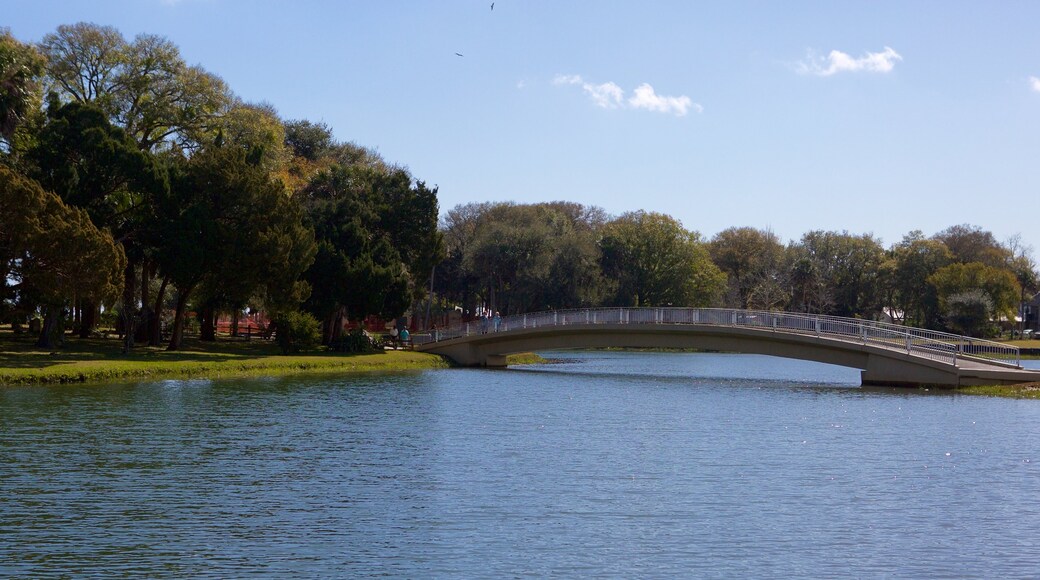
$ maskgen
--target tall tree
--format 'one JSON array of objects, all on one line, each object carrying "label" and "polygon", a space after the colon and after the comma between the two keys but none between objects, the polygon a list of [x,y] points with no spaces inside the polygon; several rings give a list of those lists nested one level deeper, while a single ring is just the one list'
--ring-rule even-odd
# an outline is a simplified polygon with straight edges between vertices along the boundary
[{"label": "tall tree", "polygon": [[344,319],[359,320],[370,313],[389,318],[400,316],[415,298],[422,295],[433,265],[441,259],[441,236],[436,227],[437,212],[436,193],[420,182],[413,185],[407,171],[372,165],[337,165],[318,174],[300,194],[307,209],[308,219],[315,231],[319,246],[314,265],[306,276],[314,288],[307,304],[308,310],[325,323],[324,342],[335,339]]},{"label": "tall tree", "polygon": [[726,302],[728,306],[739,308],[762,308],[769,309],[783,306],[788,300],[783,289],[783,262],[786,252],[776,235],[771,232],[748,227],[726,229],[714,236],[708,246],[713,261],[727,275],[728,287]]},{"label": "tall tree", "polygon": [[955,258],[943,242],[935,239],[926,239],[920,231],[915,231],[906,235],[901,242],[895,245],[890,252],[891,266],[889,281],[894,302],[890,305],[903,312],[905,320],[909,325],[933,328],[939,324],[939,303],[935,287],[927,281],[937,271],[951,264]]},{"label": "tall tree", "polygon": [[850,317],[854,316],[873,318],[879,316],[882,308],[881,265],[885,257],[884,250],[878,240],[869,234],[855,235],[844,232],[814,231],[804,234],[800,241],[791,247],[791,258],[807,274],[811,272],[822,282],[826,295],[821,304],[830,306],[823,309],[824,313]]},{"label": "tall tree", "polygon": [[615,303],[624,306],[706,306],[717,303],[725,289],[726,276],[711,260],[708,252],[697,233],[686,230],[678,220],[662,214],[639,211],[625,214],[605,225],[600,243],[603,253],[603,265],[606,275],[618,281]]},{"label": "tall tree", "polygon": [[153,35],[140,35],[130,43],[113,27],[81,22],[70,25],[62,25],[42,39],[41,48],[48,58],[47,71],[52,87],[63,100],[95,104],[116,124],[124,129],[142,150],[152,150],[163,146],[194,147],[211,140],[217,121],[233,102],[230,91],[221,79],[199,67],[186,65],[175,45],[165,38]]},{"label": "tall tree", "polygon": [[7,29],[0,28],[0,152],[9,152],[13,149],[17,149],[15,139],[19,128],[41,107],[41,80],[44,68],[45,60],[31,45],[24,44],[15,39]]},{"label": "tall tree", "polygon": [[962,224],[950,227],[934,235],[933,238],[944,243],[951,253],[955,261],[964,264],[972,262],[978,262],[995,267],[1003,267],[1010,257],[1010,252],[998,242],[992,233],[974,225]]},{"label": "tall tree", "polygon": [[[142,242],[143,231],[149,227],[152,218],[154,198],[167,188],[165,171],[149,153],[140,150],[123,130],[110,124],[104,113],[94,105],[74,102],[63,105],[52,103],[47,123],[41,132],[36,147],[28,154],[35,166],[34,175],[43,186],[56,193],[69,204],[86,210],[95,225],[109,230],[123,247],[128,260],[124,277],[124,299],[121,310],[127,341],[125,346],[128,350],[132,345],[132,332],[137,321],[136,286],[136,267],[142,263],[148,250]],[[93,315],[98,305],[87,303],[80,331],[82,336],[88,335],[94,324]]]},{"label": "tall tree", "polygon": [[98,229],[84,210],[68,206],[55,194],[45,191],[36,183],[0,165],[0,252],[0,286],[10,298],[11,293],[31,297],[32,302],[41,306],[45,321],[37,344],[45,349],[53,346],[53,334],[64,309],[77,297],[100,301],[113,299],[118,293],[120,277],[125,266],[125,258],[122,251],[109,234]]},{"label": "tall tree", "polygon": [[1013,273],[1005,269],[986,265],[980,262],[955,263],[940,269],[927,279],[935,287],[941,309],[951,330],[972,334],[981,330],[994,319],[1000,317],[1006,320],[1014,320],[1021,291],[1020,287]]},{"label": "tall tree", "polygon": [[232,297],[241,297],[261,287],[269,287],[269,292],[284,289],[286,293],[274,297],[283,307],[294,299],[302,299],[307,287],[298,283],[298,277],[310,264],[313,257],[313,237],[309,230],[299,227],[300,213],[279,182],[273,180],[265,169],[249,159],[241,148],[214,146],[196,153],[177,175],[168,195],[161,200],[161,215],[166,217],[157,234],[163,239],[157,254],[160,273],[177,287],[176,312],[168,349],[175,350],[181,347],[186,309],[192,295],[206,284],[212,289],[226,288]]}]

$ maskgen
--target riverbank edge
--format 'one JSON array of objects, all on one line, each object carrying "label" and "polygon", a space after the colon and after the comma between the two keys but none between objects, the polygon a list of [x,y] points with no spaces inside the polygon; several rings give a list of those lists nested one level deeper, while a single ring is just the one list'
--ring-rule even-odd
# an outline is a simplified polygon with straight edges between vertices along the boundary
[{"label": "riverbank edge", "polygon": [[[75,384],[81,385],[125,381],[177,379],[204,379],[266,377],[306,374],[390,372],[445,369],[457,366],[451,360],[439,355],[409,351],[388,351],[374,354],[334,356],[323,355],[271,356],[241,360],[219,361],[96,361],[58,364],[52,367],[19,369],[0,368],[0,387],[36,385]],[[545,364],[546,359],[534,353],[523,353],[509,356],[509,365]]]},{"label": "riverbank edge", "polygon": [[354,372],[386,372],[443,369],[453,367],[452,362],[438,355],[408,351],[388,351],[384,353],[339,356],[315,355],[282,356],[278,355],[218,361],[131,361],[121,360],[68,363],[42,368],[0,368],[0,386],[72,384],[89,384],[119,381],[181,379],[239,378],[317,373]]},{"label": "riverbank edge", "polygon": [[1016,399],[1040,399],[1040,383],[1025,383],[1014,385],[1000,385],[968,386],[956,387],[950,388],[954,392],[960,394],[976,396],[985,396]]}]

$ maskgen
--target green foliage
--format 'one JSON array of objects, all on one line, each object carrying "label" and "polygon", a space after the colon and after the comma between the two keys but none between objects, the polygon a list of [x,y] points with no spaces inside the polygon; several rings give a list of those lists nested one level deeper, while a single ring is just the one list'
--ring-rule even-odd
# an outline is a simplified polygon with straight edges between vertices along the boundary
[{"label": "green foliage", "polygon": [[379,344],[366,332],[360,328],[355,328],[345,335],[334,341],[329,344],[329,349],[336,352],[355,353],[371,353],[383,350]]},{"label": "green foliage", "polygon": [[412,185],[410,174],[400,169],[389,169],[375,165],[334,165],[330,170],[319,173],[298,196],[307,208],[308,223],[313,226],[318,244],[317,257],[306,278],[313,288],[306,309],[328,321],[343,312],[354,321],[371,314],[394,319],[405,311],[413,299],[422,295],[425,281],[433,267],[441,258],[441,235],[436,226],[437,212],[436,189],[429,189],[421,182]]},{"label": "green foliage", "polygon": [[[157,231],[159,241],[155,258],[161,270],[179,289],[178,312],[182,314],[188,298],[201,284],[206,298],[231,304],[244,303],[258,288],[265,288],[271,308],[289,308],[306,294],[307,287],[297,283],[299,275],[311,265],[315,251],[312,231],[302,225],[300,209],[260,165],[249,163],[242,148],[230,147],[211,147],[199,152],[179,171],[168,196],[162,199],[159,210],[164,219]],[[170,347],[177,348],[180,321],[183,317],[178,314]]]},{"label": "green foliage", "polygon": [[707,306],[719,302],[726,286],[726,275],[711,260],[705,245],[699,241],[699,234],[685,230],[680,222],[666,215],[641,211],[625,214],[604,226],[600,245],[603,252],[603,264],[605,273],[619,282],[614,303],[621,306]]},{"label": "green foliage", "polygon": [[118,294],[121,277],[126,261],[124,253],[107,232],[100,231],[91,221],[85,211],[68,206],[52,193],[44,191],[37,183],[0,166],[0,248],[0,299],[9,304],[19,302],[43,306],[46,317],[40,343],[48,344],[63,307],[75,297],[100,301],[111,300]]},{"label": "green foliage", "polygon": [[283,354],[291,354],[313,349],[321,343],[321,329],[319,321],[308,313],[296,312],[288,312],[277,317],[274,321],[276,328],[276,340]]},{"label": "green foliage", "polygon": [[142,150],[154,150],[165,144],[183,147],[194,147],[211,140],[215,122],[231,102],[230,92],[222,80],[197,66],[187,66],[173,42],[159,36],[144,34],[137,36],[131,44],[113,27],[81,22],[71,25],[60,25],[54,33],[46,34],[40,47],[47,57],[47,72],[53,87],[63,100],[95,104],[112,120],[122,127]]},{"label": "green foliage", "polygon": [[883,306],[881,267],[885,257],[884,250],[878,240],[869,234],[857,235],[841,232],[812,231],[806,234],[790,249],[790,258],[793,264],[795,293],[805,299],[806,310],[847,317],[860,316],[873,319],[879,315]]},{"label": "green foliage", "polygon": [[953,263],[953,255],[943,242],[935,239],[925,239],[919,230],[906,235],[901,242],[892,248],[888,274],[888,282],[891,289],[891,305],[904,312],[906,322],[911,325],[930,327],[937,325],[939,318],[939,300],[934,286],[928,282],[929,278],[939,270]]},{"label": "green foliage", "polygon": [[305,120],[294,120],[285,123],[285,145],[289,148],[293,155],[312,161],[316,161],[330,152],[333,147],[332,129],[324,123],[315,123]]},{"label": "green foliage", "polygon": [[786,305],[787,296],[783,289],[785,280],[783,264],[786,250],[774,233],[748,227],[724,229],[712,239],[708,246],[712,260],[727,275],[728,289],[725,302],[727,306],[739,308],[777,309]]},{"label": "green foliage", "polygon": [[944,314],[947,326],[954,332],[968,336],[985,337],[996,335],[997,327],[993,323],[992,318],[994,307],[993,301],[987,293],[980,289],[974,289],[944,297],[945,310]]},{"label": "green foliage", "polygon": [[9,149],[16,148],[12,146],[18,131],[39,108],[41,101],[41,80],[44,68],[45,60],[33,46],[19,42],[11,35],[9,30],[0,28],[0,144]]},{"label": "green foliage", "polygon": [[[986,305],[986,314],[989,318],[1002,317],[1008,320],[1014,319],[1021,292],[1021,288],[1012,272],[977,262],[970,263],[955,263],[940,269],[928,278],[928,282],[935,287],[941,310],[949,316],[958,317],[971,305],[968,311],[972,316],[976,313],[978,305]],[[985,301],[975,299],[980,295],[985,296]],[[947,323],[951,325],[964,323],[954,323],[948,318]]]}]

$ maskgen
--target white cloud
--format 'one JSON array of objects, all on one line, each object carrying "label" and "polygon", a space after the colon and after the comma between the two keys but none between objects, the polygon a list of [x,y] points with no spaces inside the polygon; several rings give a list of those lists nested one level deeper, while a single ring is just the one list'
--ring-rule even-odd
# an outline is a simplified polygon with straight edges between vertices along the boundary
[{"label": "white cloud", "polygon": [[574,84],[578,84],[582,83],[582,77],[578,75],[569,75],[557,74],[552,83],[557,85]]},{"label": "white cloud", "polygon": [[885,47],[883,51],[874,53],[868,52],[865,56],[854,58],[848,54],[834,49],[824,58],[819,58],[812,54],[804,61],[797,64],[797,70],[803,74],[811,74],[819,76],[830,76],[842,72],[857,72],[888,73],[894,68],[896,62],[903,60],[902,56],[890,47]]},{"label": "white cloud", "polygon": [[1040,78],[1032,75],[1029,79],[1030,88],[1035,92],[1040,92]]},{"label": "white cloud", "polygon": [[610,109],[617,108],[622,104],[624,96],[624,91],[616,84],[612,82],[609,82],[597,85],[593,85],[589,83],[583,83],[582,88],[592,99],[597,106]]},{"label": "white cloud", "polygon": [[684,95],[676,97],[658,95],[650,84],[644,83],[637,87],[630,98],[625,99],[625,92],[620,86],[613,82],[594,84],[587,82],[579,75],[567,75],[559,74],[554,77],[553,84],[558,85],[580,85],[596,106],[609,109],[624,108],[641,109],[680,116],[684,116],[692,109],[699,113],[703,111],[703,107]]},{"label": "white cloud", "polygon": [[699,114],[704,108],[692,102],[688,96],[673,97],[657,95],[652,86],[644,83],[635,89],[634,94],[628,101],[629,105],[634,108],[666,113],[671,113],[677,116],[685,116],[692,106]]}]

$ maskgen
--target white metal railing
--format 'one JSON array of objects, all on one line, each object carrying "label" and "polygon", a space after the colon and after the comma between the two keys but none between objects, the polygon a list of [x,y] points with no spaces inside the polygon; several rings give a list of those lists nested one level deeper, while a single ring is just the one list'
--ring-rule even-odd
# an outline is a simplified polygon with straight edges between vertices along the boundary
[{"label": "white metal railing", "polygon": [[997,342],[941,332],[867,320],[801,313],[711,308],[662,308],[605,308],[547,311],[502,317],[499,321],[481,320],[465,323],[457,327],[432,331],[427,334],[413,334],[413,341],[417,345],[475,335],[554,326],[601,324],[703,325],[767,329],[776,332],[814,335],[861,344],[869,344],[955,365],[960,358],[973,358],[1019,367],[1021,351],[1016,347]]}]

